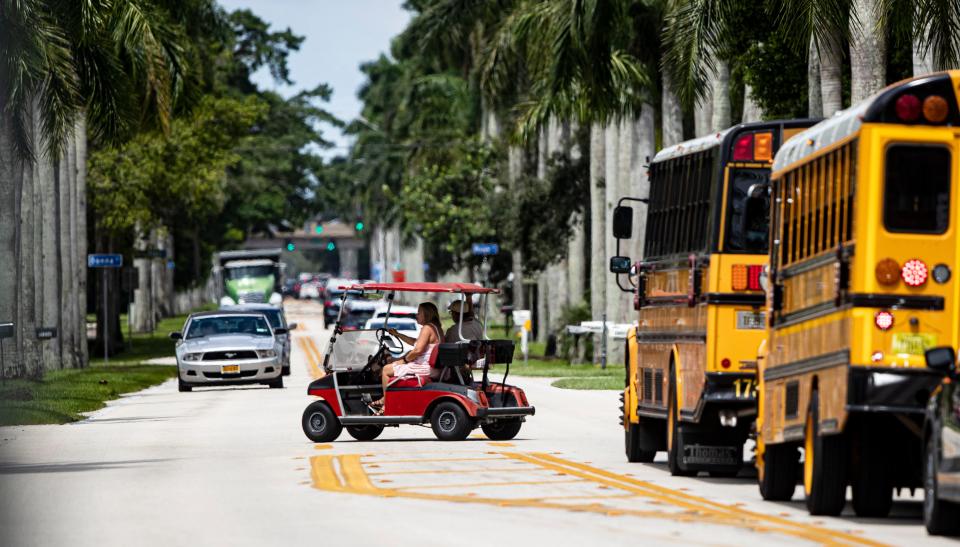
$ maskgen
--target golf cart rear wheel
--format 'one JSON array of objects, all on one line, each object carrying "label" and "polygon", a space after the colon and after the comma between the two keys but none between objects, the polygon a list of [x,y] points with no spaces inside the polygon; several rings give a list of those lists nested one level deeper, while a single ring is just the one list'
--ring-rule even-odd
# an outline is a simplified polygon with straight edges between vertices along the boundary
[{"label": "golf cart rear wheel", "polygon": [[468,435],[475,425],[473,420],[459,404],[448,401],[441,403],[435,407],[431,415],[431,423],[433,431],[438,439],[444,441],[457,441],[464,440]]},{"label": "golf cart rear wheel", "polygon": [[342,426],[339,420],[330,407],[325,401],[316,401],[307,406],[302,417],[302,427],[305,434],[310,440],[317,443],[332,442],[339,436],[342,431]]},{"label": "golf cart rear wheel", "polygon": [[361,426],[347,426],[346,429],[350,436],[359,441],[371,441],[377,438],[382,432],[385,426],[379,425],[365,425]]},{"label": "golf cart rear wheel", "polygon": [[481,424],[481,428],[484,434],[490,439],[500,441],[514,439],[519,432],[523,423],[519,417],[512,419],[507,419],[497,420],[493,422]]}]

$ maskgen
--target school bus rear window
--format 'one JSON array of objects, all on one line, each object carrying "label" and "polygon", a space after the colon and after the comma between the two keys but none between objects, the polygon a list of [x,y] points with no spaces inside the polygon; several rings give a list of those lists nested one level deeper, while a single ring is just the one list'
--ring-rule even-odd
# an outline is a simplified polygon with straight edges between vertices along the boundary
[{"label": "school bus rear window", "polygon": [[949,149],[941,146],[913,144],[893,144],[886,149],[885,181],[883,218],[886,229],[891,232],[924,233],[942,233],[947,230],[949,217],[950,175],[951,155]]}]

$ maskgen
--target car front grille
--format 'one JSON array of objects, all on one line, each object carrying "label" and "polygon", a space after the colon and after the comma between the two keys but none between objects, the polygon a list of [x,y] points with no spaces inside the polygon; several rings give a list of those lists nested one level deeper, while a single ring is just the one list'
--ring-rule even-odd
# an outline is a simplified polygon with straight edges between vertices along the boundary
[{"label": "car front grille", "polygon": [[260,292],[245,292],[238,295],[239,302],[238,303],[242,304],[261,303],[265,303],[265,298],[264,293]]},{"label": "car front grille", "polygon": [[240,350],[236,351],[222,351],[208,352],[203,355],[203,361],[226,361],[233,360],[254,359],[258,358],[256,352],[251,350]]},{"label": "car front grille", "polygon": [[212,379],[219,379],[223,378],[230,379],[249,377],[256,375],[258,371],[255,369],[253,370],[246,370],[242,371],[238,374],[223,374],[219,372],[203,372],[204,377]]}]

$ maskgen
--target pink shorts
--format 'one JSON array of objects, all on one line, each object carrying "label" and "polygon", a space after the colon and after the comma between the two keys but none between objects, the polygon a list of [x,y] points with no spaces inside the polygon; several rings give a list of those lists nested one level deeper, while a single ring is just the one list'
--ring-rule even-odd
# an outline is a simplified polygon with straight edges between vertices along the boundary
[{"label": "pink shorts", "polygon": [[394,371],[394,376],[398,378],[406,376],[429,375],[430,373],[430,366],[414,362],[406,363],[399,362],[393,365]]}]

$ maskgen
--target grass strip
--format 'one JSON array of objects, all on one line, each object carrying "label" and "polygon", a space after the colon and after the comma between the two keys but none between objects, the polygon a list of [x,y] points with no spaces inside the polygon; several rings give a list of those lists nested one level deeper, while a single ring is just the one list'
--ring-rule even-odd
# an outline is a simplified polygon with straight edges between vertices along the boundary
[{"label": "grass strip", "polygon": [[176,376],[176,366],[148,365],[142,363],[151,358],[173,356],[175,344],[168,336],[171,331],[180,331],[188,315],[181,315],[160,320],[154,333],[134,334],[132,338],[127,330],[126,317],[121,317],[127,349],[111,358],[107,366],[102,365],[102,356],[91,354],[89,368],[48,371],[41,379],[24,379],[8,380],[0,386],[0,426],[50,424],[59,424],[82,420],[84,413],[103,408],[109,400],[156,385]]},{"label": "grass strip", "polygon": [[623,382],[622,378],[609,377],[588,377],[562,378],[550,383],[553,387],[578,390],[615,390],[619,391],[623,389]]}]

